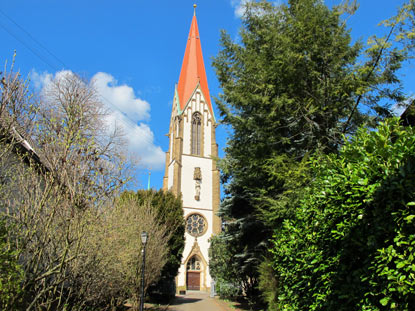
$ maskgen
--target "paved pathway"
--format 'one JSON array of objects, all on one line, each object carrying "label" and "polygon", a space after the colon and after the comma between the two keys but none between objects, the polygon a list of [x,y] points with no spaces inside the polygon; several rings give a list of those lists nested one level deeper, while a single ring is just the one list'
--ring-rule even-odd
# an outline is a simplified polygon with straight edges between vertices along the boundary
[{"label": "paved pathway", "polygon": [[187,291],[186,295],[182,296],[177,296],[173,303],[169,306],[168,310],[171,311],[226,311],[230,310],[225,304],[221,302],[214,298],[209,297],[208,293],[196,291]]}]

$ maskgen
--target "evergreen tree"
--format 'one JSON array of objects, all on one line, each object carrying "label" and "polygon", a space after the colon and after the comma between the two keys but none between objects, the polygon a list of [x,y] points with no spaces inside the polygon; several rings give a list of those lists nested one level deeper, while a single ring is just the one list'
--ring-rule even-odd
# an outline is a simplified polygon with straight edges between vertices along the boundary
[{"label": "evergreen tree", "polygon": [[223,92],[217,102],[223,124],[229,126],[231,133],[226,149],[226,156],[220,163],[226,196],[222,203],[220,212],[226,223],[225,240],[234,246],[230,255],[240,268],[236,276],[246,286],[245,291],[251,297],[257,296],[258,268],[264,256],[274,228],[279,227],[283,219],[290,217],[293,205],[308,177],[305,163],[308,155],[316,151],[324,153],[335,152],[342,143],[343,134],[352,134],[361,123],[372,127],[384,117],[390,114],[387,106],[382,105],[382,99],[387,98],[392,102],[403,100],[398,79],[395,74],[406,56],[406,52],[392,47],[390,43],[397,31],[394,25],[390,25],[390,33],[384,38],[375,38],[365,51],[359,42],[352,44],[345,20],[342,16],[353,13],[354,8],[346,5],[329,8],[320,0],[289,0],[287,4],[275,5],[266,1],[247,3],[238,42],[233,42],[228,34],[223,33],[221,40],[222,49],[213,61]]}]

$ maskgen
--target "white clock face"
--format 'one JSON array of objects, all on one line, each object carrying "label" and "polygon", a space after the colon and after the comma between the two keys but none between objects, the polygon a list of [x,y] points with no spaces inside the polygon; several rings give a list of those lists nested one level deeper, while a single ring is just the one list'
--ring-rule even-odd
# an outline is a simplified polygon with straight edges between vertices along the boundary
[{"label": "white clock face", "polygon": [[204,234],[207,228],[207,223],[205,219],[202,215],[198,214],[192,214],[187,217],[186,222],[186,229],[189,234],[196,237],[200,236]]}]

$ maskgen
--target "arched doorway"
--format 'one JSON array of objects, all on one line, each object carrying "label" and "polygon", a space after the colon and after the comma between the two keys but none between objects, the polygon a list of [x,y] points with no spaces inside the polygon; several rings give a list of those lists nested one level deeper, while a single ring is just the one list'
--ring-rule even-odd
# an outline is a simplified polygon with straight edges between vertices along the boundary
[{"label": "arched doorway", "polygon": [[186,278],[186,284],[187,290],[200,290],[200,282],[201,264],[199,259],[196,255],[192,257],[188,261],[187,265]]}]

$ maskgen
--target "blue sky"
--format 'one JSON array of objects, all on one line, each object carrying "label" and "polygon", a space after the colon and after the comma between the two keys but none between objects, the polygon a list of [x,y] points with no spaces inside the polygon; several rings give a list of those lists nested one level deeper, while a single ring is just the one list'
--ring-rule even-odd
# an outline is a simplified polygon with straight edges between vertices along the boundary
[{"label": "blue sky", "polygon": [[[30,75],[33,86],[39,85],[62,70],[69,70],[89,79],[94,78],[101,93],[111,105],[116,107],[114,116],[124,124],[130,149],[141,159],[142,169],[137,172],[135,188],[147,187],[147,168],[152,168],[151,186],[157,189],[161,187],[164,173],[164,154],[168,147],[167,135],[175,84],[178,80],[193,11],[193,3],[197,4],[197,16],[209,86],[212,96],[218,96],[220,89],[210,59],[218,53],[220,30],[224,29],[235,39],[240,25],[241,1],[233,0],[121,0],[117,1],[101,0],[0,0],[0,63],[13,59],[13,50],[17,50],[16,67],[24,76]],[[379,22],[393,15],[404,0],[361,0],[359,11],[349,21],[353,39],[366,39],[369,34],[382,34],[382,28],[376,27]],[[406,92],[413,94],[411,85],[415,85],[414,66],[409,64],[403,71]],[[221,157],[226,143],[226,130],[220,126],[216,133]],[[325,0],[328,5],[336,4],[341,0]]]}]

